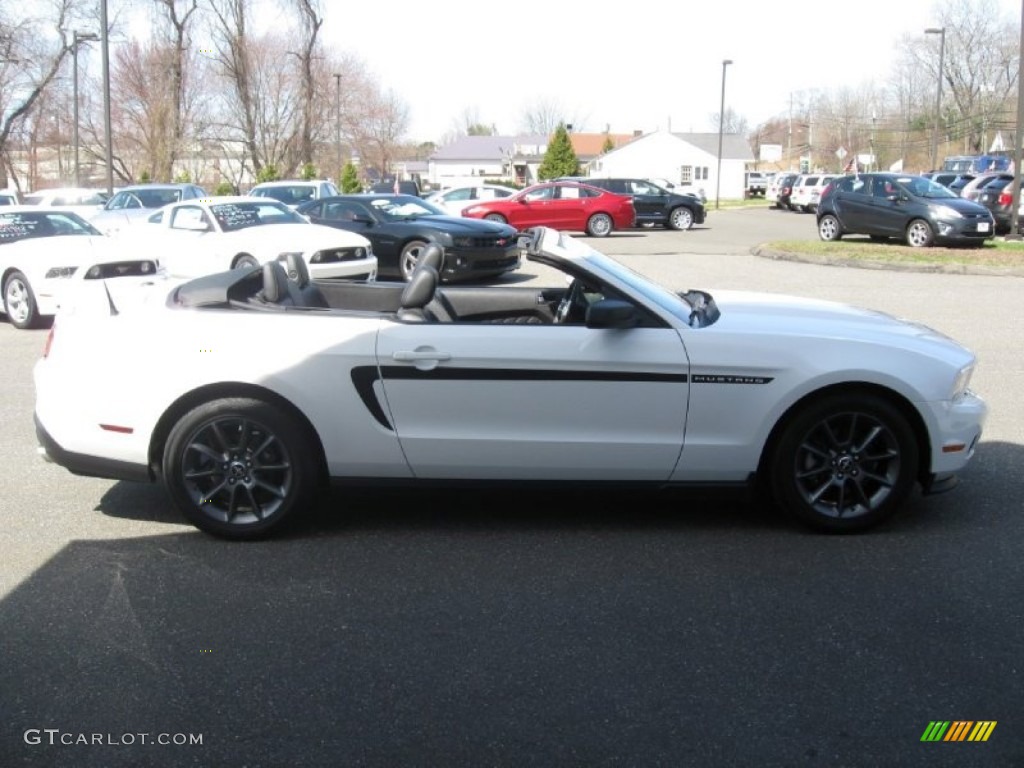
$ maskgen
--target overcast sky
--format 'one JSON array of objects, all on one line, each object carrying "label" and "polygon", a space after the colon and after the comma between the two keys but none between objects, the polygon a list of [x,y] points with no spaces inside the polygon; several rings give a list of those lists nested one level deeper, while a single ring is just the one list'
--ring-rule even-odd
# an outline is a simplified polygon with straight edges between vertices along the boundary
[{"label": "overcast sky", "polygon": [[[410,108],[409,139],[435,141],[454,129],[467,109],[503,133],[516,133],[532,99],[560,105],[581,131],[623,133],[657,129],[713,131],[709,116],[719,111],[723,59],[732,59],[726,78],[726,104],[753,125],[788,111],[790,94],[816,88],[857,87],[873,78],[884,84],[890,74],[898,42],[905,33],[917,35],[936,23],[934,0],[858,0],[853,3],[794,0],[772,3],[751,0],[650,0],[639,3],[615,3],[592,0],[514,0],[500,3],[481,0],[395,0],[379,3],[326,1],[323,39],[328,46],[358,54],[382,83],[403,98]],[[1019,25],[1022,0],[996,0],[1012,25]]]}]

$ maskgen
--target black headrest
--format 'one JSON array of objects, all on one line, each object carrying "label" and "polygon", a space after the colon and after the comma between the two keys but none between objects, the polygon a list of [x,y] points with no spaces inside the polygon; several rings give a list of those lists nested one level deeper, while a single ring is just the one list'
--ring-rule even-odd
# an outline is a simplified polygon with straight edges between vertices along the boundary
[{"label": "black headrest", "polygon": [[414,271],[400,298],[401,308],[423,308],[433,299],[439,280],[438,272],[432,266],[420,264]]},{"label": "black headrest", "polygon": [[310,273],[307,265],[301,254],[293,253],[286,254],[286,268],[288,278],[295,282],[299,288],[304,288],[310,283]]},{"label": "black headrest", "polygon": [[430,266],[440,274],[442,271],[444,253],[442,248],[436,244],[432,243],[424,247],[418,259],[417,266],[424,265]]},{"label": "black headrest", "polygon": [[281,262],[275,260],[265,263],[262,268],[263,282],[263,288],[262,292],[264,300],[268,302],[278,302],[289,297],[288,278],[284,267]]}]

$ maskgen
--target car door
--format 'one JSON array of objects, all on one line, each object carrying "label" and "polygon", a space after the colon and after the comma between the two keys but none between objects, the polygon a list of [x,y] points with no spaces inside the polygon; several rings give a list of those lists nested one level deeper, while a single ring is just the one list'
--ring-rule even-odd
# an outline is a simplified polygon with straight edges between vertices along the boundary
[{"label": "car door", "polygon": [[463,478],[517,480],[667,480],[679,459],[684,433],[688,393],[686,354],[677,332],[670,328],[593,329],[580,325],[535,325],[451,323],[403,323],[383,322],[377,344],[379,388],[384,400],[380,415],[383,428],[395,430],[413,473],[420,478]]},{"label": "car door", "polygon": [[524,229],[532,226],[550,226],[559,229],[562,225],[559,217],[560,209],[556,208],[556,185],[545,185],[528,191],[513,201],[501,206],[501,215],[507,215],[508,223],[520,229]]},{"label": "car door", "polygon": [[[654,185],[641,180],[626,180],[626,188],[621,192],[632,196],[636,217],[636,224],[649,223],[661,223],[665,222],[668,197],[667,193]],[[610,191],[619,192],[614,189]]]},{"label": "car door", "polygon": [[876,176],[871,179],[871,201],[870,224],[871,228],[867,233],[884,236],[897,237],[902,237],[908,219],[907,208],[911,201],[903,199],[905,195],[898,185],[890,178],[882,176]]},{"label": "car door", "polygon": [[870,178],[862,176],[848,176],[836,181],[836,189],[832,194],[832,206],[841,223],[844,230],[848,232],[874,234],[874,225],[872,219],[872,200],[870,196]]}]

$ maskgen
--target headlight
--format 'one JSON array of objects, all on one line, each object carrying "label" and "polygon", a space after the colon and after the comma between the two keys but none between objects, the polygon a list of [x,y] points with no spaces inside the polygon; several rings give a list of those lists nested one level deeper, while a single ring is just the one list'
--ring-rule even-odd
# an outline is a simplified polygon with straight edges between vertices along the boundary
[{"label": "headlight", "polygon": [[956,399],[960,397],[967,391],[974,368],[974,364],[972,363],[961,368],[958,372],[954,380],[951,392],[951,399]]},{"label": "headlight", "polygon": [[45,279],[64,278],[69,278],[73,276],[77,270],[77,267],[55,267],[48,270],[45,275]]},{"label": "headlight", "polygon": [[959,219],[963,218],[963,215],[955,209],[947,206],[934,206],[932,209],[934,215],[945,218]]}]

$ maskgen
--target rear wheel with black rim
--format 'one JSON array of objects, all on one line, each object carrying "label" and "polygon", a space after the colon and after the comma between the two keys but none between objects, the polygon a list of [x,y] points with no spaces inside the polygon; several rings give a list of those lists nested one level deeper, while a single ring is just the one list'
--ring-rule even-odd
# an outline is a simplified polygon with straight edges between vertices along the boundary
[{"label": "rear wheel with black rim", "polygon": [[162,461],[163,481],[175,505],[193,525],[209,533],[231,539],[250,539],[262,536],[279,527],[294,513],[309,505],[314,495],[316,476],[316,464],[310,445],[313,439],[304,428],[280,408],[264,401],[248,398],[223,398],[200,405],[181,417],[169,434]]}]

